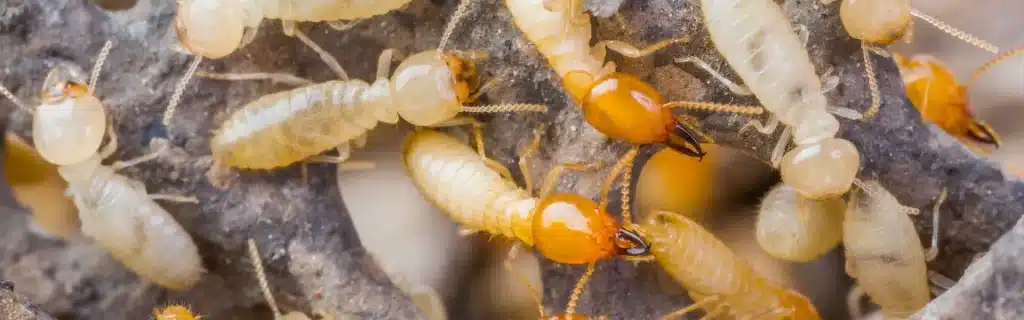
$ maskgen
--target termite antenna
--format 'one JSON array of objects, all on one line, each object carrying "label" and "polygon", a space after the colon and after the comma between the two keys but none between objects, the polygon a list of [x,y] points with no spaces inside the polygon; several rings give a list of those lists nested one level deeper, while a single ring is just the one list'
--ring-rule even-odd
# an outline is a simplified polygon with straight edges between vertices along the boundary
[{"label": "termite antenna", "polygon": [[110,51],[112,47],[112,42],[107,40],[102,48],[92,69],[88,87],[88,92],[90,95],[94,93],[98,80],[100,72]]},{"label": "termite antenna", "polygon": [[580,279],[574,288],[569,300],[566,310],[567,318],[571,318],[575,313],[576,306],[584,288],[586,284],[590,279],[595,271],[595,263],[589,263],[587,270],[584,274]]},{"label": "termite antenna", "polygon": [[498,104],[496,105],[466,106],[462,107],[461,111],[467,113],[494,113],[517,112],[545,112],[549,109],[546,105],[540,104]]},{"label": "termite antenna", "polygon": [[197,55],[188,68],[185,74],[176,86],[171,98],[162,118],[162,123],[165,127],[169,127],[169,124],[179,103],[187,85],[195,73],[199,65],[203,60],[202,56]]},{"label": "termite antenna", "polygon": [[999,54],[995,57],[986,62],[975,71],[971,76],[969,80],[966,85],[967,88],[970,88],[981,76],[983,74],[998,64],[1012,56],[1019,54],[1024,52],[1024,46],[1020,46],[1012,49]]},{"label": "termite antenna", "polygon": [[468,10],[469,5],[471,1],[469,0],[461,0],[449,21],[443,34],[438,47],[438,51],[442,52],[450,37],[458,23]]},{"label": "termite antenna", "polygon": [[250,258],[257,275],[257,279],[265,299],[266,299],[274,315],[275,319],[279,319],[281,315],[280,311],[272,295],[264,272],[262,260],[258,251],[258,249],[254,240],[250,238],[248,241],[248,250]]},{"label": "termite antenna", "polygon": [[30,114],[34,114],[34,110],[26,105],[19,99],[7,88],[0,83],[0,93],[8,99],[19,108]]},{"label": "termite antenna", "polygon": [[688,101],[674,101],[663,104],[663,108],[680,108],[706,111],[730,113],[748,115],[759,115],[764,113],[764,108],[759,106],[746,106],[708,102]]},{"label": "termite antenna", "polygon": [[999,51],[998,47],[986,41],[980,39],[968,33],[958,29],[920,11],[915,8],[911,8],[911,14],[931,24],[944,32],[984,50],[988,51],[996,55]]},{"label": "termite antenna", "polygon": [[864,61],[864,66],[871,96],[871,106],[863,113],[862,120],[866,121],[876,115],[880,108],[880,96],[879,87],[875,70],[874,69],[872,57],[870,56],[868,48],[869,46],[866,42],[862,41],[862,54]]}]

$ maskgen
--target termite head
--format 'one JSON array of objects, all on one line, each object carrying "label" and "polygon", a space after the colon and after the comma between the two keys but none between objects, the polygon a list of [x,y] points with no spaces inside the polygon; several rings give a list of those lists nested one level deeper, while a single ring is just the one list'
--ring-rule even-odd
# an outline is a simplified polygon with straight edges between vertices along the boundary
[{"label": "termite head", "polygon": [[48,161],[57,165],[67,165],[82,161],[98,151],[107,126],[105,109],[100,101],[90,93],[88,87],[80,83],[68,80],[71,75],[60,68],[54,68],[46,78],[42,92],[42,104],[37,107],[33,119],[33,143],[40,154]]},{"label": "termite head", "polygon": [[903,37],[911,26],[911,0],[843,0],[840,9],[840,16],[843,24],[848,33],[854,38],[878,45],[887,45]]},{"label": "termite head", "polygon": [[860,167],[860,157],[857,148],[847,140],[839,138],[828,138],[814,143],[800,144],[795,148],[786,153],[782,159],[780,170],[783,182],[791,186],[804,197],[812,199],[828,199],[838,197],[848,191]]},{"label": "termite head", "polygon": [[403,61],[396,69],[391,77],[392,97],[396,112],[407,121],[417,126],[430,126],[451,119],[461,112],[464,101],[468,99],[475,83],[475,65],[454,55],[442,54],[435,50],[431,50],[414,54]]},{"label": "termite head", "polygon": [[480,87],[480,79],[477,72],[476,61],[478,59],[473,53],[453,52],[451,53],[442,53],[442,59],[447,65],[452,77],[454,83],[453,88],[459,101],[465,104],[474,102],[470,101],[471,93]]},{"label": "termite head", "polygon": [[968,137],[980,142],[993,145],[998,148],[1000,145],[1000,139],[996,132],[986,123],[983,121],[977,120],[973,120],[968,124],[967,131]]},{"label": "termite head", "polygon": [[602,209],[592,200],[576,194],[559,193],[547,196],[541,200],[534,212],[532,223],[535,246],[544,256],[556,262],[566,264],[586,264],[607,258],[620,253],[635,255],[647,254],[646,243],[636,234],[626,231],[621,231],[615,219]]},{"label": "termite head", "polygon": [[610,137],[636,144],[665,143],[674,149],[688,155],[700,157],[705,154],[697,141],[686,128],[677,122],[670,109],[664,107],[664,99],[659,92],[649,84],[634,76],[623,73],[612,73],[594,81],[589,73],[582,71],[569,71],[564,78],[565,89],[581,104],[585,119],[599,131]]},{"label": "termite head", "polygon": [[193,314],[189,308],[179,305],[172,305],[165,308],[157,310],[157,309],[154,310],[154,314],[155,320],[200,320],[202,317]]},{"label": "termite head", "polygon": [[179,0],[175,20],[175,29],[180,45],[193,54],[212,59],[221,58],[235,51],[241,44],[245,27],[245,14],[242,4],[235,1],[211,0]]},{"label": "termite head", "polygon": [[789,319],[800,320],[806,320],[821,319],[821,318],[816,309],[809,299],[797,292],[790,290],[783,290],[779,295],[781,307],[790,309]]}]

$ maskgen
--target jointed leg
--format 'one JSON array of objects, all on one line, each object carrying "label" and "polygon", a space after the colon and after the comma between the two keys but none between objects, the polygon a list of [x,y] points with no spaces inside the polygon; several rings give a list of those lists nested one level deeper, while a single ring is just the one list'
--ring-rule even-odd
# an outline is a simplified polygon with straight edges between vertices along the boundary
[{"label": "jointed leg", "polygon": [[706,305],[716,302],[720,299],[719,296],[707,296],[685,307],[668,314],[659,318],[659,320],[666,320],[675,319],[683,316],[699,308],[702,308]]},{"label": "jointed leg", "polygon": [[383,50],[378,59],[377,68],[376,79],[379,80],[383,79],[387,79],[390,72],[391,67],[391,63],[393,60],[395,49],[390,48]]},{"label": "jointed leg", "polygon": [[925,254],[926,261],[930,262],[936,258],[939,253],[938,245],[939,235],[940,208],[942,203],[947,199],[947,190],[943,189],[939,195],[933,210],[933,227],[932,231],[931,244]]},{"label": "jointed leg", "polygon": [[197,77],[220,80],[234,81],[247,80],[267,80],[297,86],[304,86],[314,84],[313,81],[285,73],[264,73],[260,72],[256,73],[216,73],[199,71],[195,73]]},{"label": "jointed leg", "polygon": [[360,18],[347,21],[340,20],[332,21],[325,22],[329,25],[328,26],[335,30],[340,31],[345,31],[353,27],[365,19]]},{"label": "jointed leg", "polygon": [[675,43],[685,43],[690,41],[690,37],[680,37],[678,38],[672,38],[660,41],[654,44],[641,49],[637,48],[630,44],[616,40],[606,40],[598,42],[595,46],[595,48],[604,47],[608,49],[630,58],[638,58],[646,56]]},{"label": "jointed leg", "polygon": [[478,153],[487,166],[496,171],[503,177],[507,179],[512,180],[511,172],[502,164],[486,156],[484,139],[483,136],[483,128],[484,124],[471,117],[465,116],[460,116],[448,120],[441,123],[429,126],[433,128],[456,126],[471,125],[474,138]]},{"label": "jointed leg", "polygon": [[116,132],[114,129],[113,124],[108,124],[107,129],[107,135],[109,138],[107,144],[102,147],[99,152],[100,158],[104,159],[108,158],[115,153],[118,147],[118,137]]},{"label": "jointed leg", "polygon": [[294,21],[288,21],[282,20],[282,25],[287,35],[293,35],[317,53],[320,57],[338,76],[342,80],[348,80],[349,78],[346,72],[337,61],[337,60],[321,47],[309,38],[297,28]]},{"label": "jointed leg", "polygon": [[161,200],[174,202],[193,203],[198,203],[198,199],[196,197],[188,196],[175,195],[165,194],[150,194],[150,198],[154,200]]},{"label": "jointed leg", "polygon": [[143,155],[136,158],[124,161],[118,161],[110,165],[115,170],[120,170],[129,167],[137,165],[144,162],[150,161],[156,159],[164,153],[169,147],[167,144],[162,144],[156,148],[158,149],[148,154]]},{"label": "jointed leg", "polygon": [[561,175],[565,170],[580,171],[587,170],[599,167],[603,165],[601,161],[593,163],[561,163],[552,168],[545,177],[538,195],[540,198],[549,195],[552,191],[557,183]]},{"label": "jointed leg", "polygon": [[768,120],[764,123],[757,120],[751,120],[746,123],[739,131],[740,134],[749,127],[753,127],[759,132],[763,134],[770,134],[775,131],[779,124],[779,120],[776,115],[770,113]]},{"label": "jointed leg", "polygon": [[538,307],[541,318],[545,318],[545,312],[540,292],[536,287],[531,284],[528,278],[512,266],[512,262],[517,256],[520,247],[519,243],[514,243],[509,250],[506,258],[503,263],[504,268],[521,282],[530,292],[531,296],[535,301]]},{"label": "jointed leg", "polygon": [[786,125],[780,137],[771,155],[771,162],[773,167],[778,168],[783,156],[790,141],[792,134],[792,127]]},{"label": "jointed leg", "polygon": [[541,136],[545,126],[542,123],[535,131],[534,139],[527,147],[522,150],[518,161],[518,165],[523,176],[525,188],[528,192],[533,192],[532,174],[527,163],[527,159],[535,152],[539,149]]},{"label": "jointed leg", "polygon": [[309,158],[304,161],[307,163],[325,163],[336,164],[338,171],[365,170],[375,168],[375,162],[369,161],[359,161],[349,160],[351,153],[350,143],[346,142],[336,147],[338,154],[337,156],[317,155]]},{"label": "jointed leg", "polygon": [[675,63],[692,63],[709,73],[716,79],[727,87],[732,93],[743,96],[748,96],[754,94],[749,88],[744,85],[741,85],[729,79],[713,68],[707,63],[701,59],[694,56],[675,59]]}]

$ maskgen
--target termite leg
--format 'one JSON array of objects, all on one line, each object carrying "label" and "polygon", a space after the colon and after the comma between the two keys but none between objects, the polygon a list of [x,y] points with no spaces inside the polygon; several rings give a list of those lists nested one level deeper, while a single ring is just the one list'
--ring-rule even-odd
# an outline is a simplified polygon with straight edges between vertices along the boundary
[{"label": "termite leg", "polygon": [[851,319],[863,319],[863,312],[861,308],[861,301],[865,293],[862,288],[858,285],[854,285],[851,289],[847,296],[847,305],[849,314]]},{"label": "termite leg", "polygon": [[932,215],[933,217],[932,222],[933,224],[930,248],[925,252],[925,259],[929,262],[933,260],[938,256],[939,252],[938,246],[939,234],[940,209],[941,205],[947,198],[947,190],[943,189],[940,193],[934,207]]},{"label": "termite leg", "polygon": [[197,198],[192,196],[186,196],[166,194],[152,194],[148,196],[154,200],[160,200],[173,202],[188,203],[197,203],[199,202]]},{"label": "termite leg", "polygon": [[392,62],[394,57],[395,49],[390,48],[383,51],[378,58],[376,80],[387,79],[390,72]]},{"label": "termite leg", "polygon": [[742,96],[746,96],[753,95],[753,92],[749,88],[744,85],[741,85],[729,79],[713,68],[706,62],[695,56],[687,56],[689,57],[680,58],[673,60],[677,63],[692,63],[710,74],[729,89],[734,94]]},{"label": "termite leg", "polygon": [[253,80],[267,80],[297,86],[304,86],[314,84],[313,81],[285,73],[216,73],[199,71],[195,73],[197,77],[220,80],[232,81]]},{"label": "termite leg", "polygon": [[[540,189],[538,193],[539,197],[544,197],[551,193],[564,170],[582,171],[599,167],[604,164],[599,161],[594,163],[561,163],[552,168],[546,175],[543,181]],[[525,160],[534,152],[539,149],[542,134],[544,126],[542,126],[536,130],[534,139],[530,145],[525,148],[519,160],[519,165],[525,181],[527,185],[527,190],[532,192],[532,178],[528,178],[532,175]]]},{"label": "termite leg", "polygon": [[429,126],[435,128],[467,125],[472,125],[472,132],[478,153],[481,158],[489,168],[498,172],[503,177],[513,181],[511,173],[504,165],[486,156],[485,148],[485,144],[483,136],[483,130],[484,124],[473,118],[468,116],[460,116]]},{"label": "termite leg", "polygon": [[304,161],[307,163],[325,163],[336,164],[338,171],[362,170],[375,168],[375,162],[369,161],[359,161],[349,160],[351,152],[351,148],[348,142],[346,142],[336,147],[338,154],[337,156],[317,155],[309,158]]},{"label": "termite leg", "polygon": [[531,296],[537,304],[541,318],[545,317],[545,312],[539,290],[530,283],[529,279],[518,270],[513,267],[511,263],[517,257],[520,246],[518,242],[515,242],[509,250],[506,258],[503,262],[503,265],[506,270],[517,278],[530,292]]},{"label": "termite leg", "polygon": [[162,144],[156,148],[157,150],[147,154],[129,160],[121,161],[114,162],[110,167],[114,170],[119,170],[146,162],[154,160],[161,156],[169,147],[167,144]]},{"label": "termite leg", "polygon": [[595,46],[595,50],[603,50],[602,47],[606,48],[629,58],[638,58],[646,56],[675,43],[685,43],[690,41],[690,37],[680,37],[678,38],[672,38],[660,41],[654,44],[641,49],[624,42],[616,40],[606,40],[598,42]]},{"label": "termite leg", "polygon": [[290,36],[294,36],[305,44],[318,54],[323,61],[336,73],[341,80],[348,80],[349,78],[345,71],[334,57],[333,57],[326,51],[297,28],[295,21],[288,21],[282,20],[282,24],[285,34]]},{"label": "termite leg", "polygon": [[116,151],[118,147],[118,135],[114,129],[113,124],[109,124],[106,129],[108,138],[107,144],[102,147],[99,152],[100,159],[104,159],[108,158],[113,155]]},{"label": "termite leg", "polygon": [[792,134],[792,127],[786,125],[776,144],[771,155],[771,163],[774,168],[778,168],[782,160],[783,156],[790,141]]},{"label": "termite leg", "polygon": [[[861,120],[865,118],[865,116],[855,110],[849,108],[832,106],[826,106],[826,112],[844,118],[851,120]],[[877,110],[877,107],[871,107]]]},{"label": "termite leg", "polygon": [[326,22],[328,26],[335,30],[340,31],[345,31],[355,26],[365,19],[359,18],[353,20],[345,21],[341,20],[331,21]]},{"label": "termite leg", "polygon": [[666,320],[675,319],[683,316],[706,305],[719,301],[719,296],[714,296],[708,296],[696,301],[689,305],[659,318],[659,320]]},{"label": "termite leg", "polygon": [[836,89],[839,84],[840,80],[838,76],[834,75],[834,66],[828,66],[828,67],[821,77],[822,81],[822,92],[826,93],[830,92]]},{"label": "termite leg", "polygon": [[532,193],[533,191],[532,175],[530,172],[527,160],[531,155],[539,149],[542,132],[544,131],[544,126],[542,123],[535,131],[534,139],[527,147],[523,149],[518,160],[518,165],[523,176],[525,188],[528,192]]},{"label": "termite leg", "polygon": [[749,127],[753,127],[759,132],[766,135],[770,134],[775,131],[779,123],[779,119],[773,114],[771,114],[766,122],[762,123],[761,121],[755,120],[751,120],[746,123],[739,131],[740,134]]}]

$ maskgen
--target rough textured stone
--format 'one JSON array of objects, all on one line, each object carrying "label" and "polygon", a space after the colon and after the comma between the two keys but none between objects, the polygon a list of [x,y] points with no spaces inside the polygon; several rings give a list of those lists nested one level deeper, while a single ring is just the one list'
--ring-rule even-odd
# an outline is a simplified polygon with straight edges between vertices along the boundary
[{"label": "rough textured stone", "polygon": [[[225,82],[197,79],[189,86],[179,112],[167,130],[177,148],[161,160],[124,171],[128,175],[145,181],[151,192],[196,194],[202,205],[165,205],[198,241],[209,273],[199,288],[176,294],[145,285],[90,244],[49,241],[26,233],[18,215],[1,217],[0,279],[31,283],[32,299],[53,314],[77,318],[136,319],[146,316],[153,307],[176,301],[188,304],[214,319],[258,311],[261,299],[244,253],[246,237],[259,241],[273,286],[284,309],[320,310],[362,318],[414,318],[416,312],[363,253],[337,193],[333,167],[313,165],[308,183],[303,183],[296,167],[267,172],[243,172],[229,190],[214,189],[203,176],[210,162],[208,136],[235,108],[259,96],[288,87],[264,82]],[[48,67],[63,61],[88,67],[105,39],[114,39],[116,44],[99,83],[99,95],[116,121],[122,147],[114,158],[123,159],[145,154],[147,142],[162,132],[157,124],[172,89],[188,63],[188,57],[172,50],[174,35],[167,32],[173,16],[173,1],[141,0],[133,10],[106,13],[84,1],[0,0],[0,55],[7,57],[0,80],[25,100],[35,97]],[[950,191],[942,210],[942,254],[930,266],[948,276],[957,277],[976,253],[984,251],[1024,213],[1024,185],[973,154],[931,125],[925,125],[905,98],[895,66],[890,60],[875,56],[884,102],[880,115],[866,123],[843,121],[840,135],[857,144],[864,159],[860,178],[878,178],[903,204],[923,209],[914,219],[923,240],[930,235],[931,205],[943,187]],[[537,159],[530,164],[535,181],[556,162],[615,161],[629,145],[608,140],[586,124],[580,112],[561,89],[560,82],[533,45],[523,39],[499,0],[475,1],[448,48],[487,51],[492,57],[480,66],[486,77],[501,76],[505,80],[486,95],[484,103],[520,102],[548,104],[552,110],[545,114],[486,115],[488,151],[499,161],[511,166],[538,126],[546,123],[544,143]],[[680,0],[627,1],[615,18],[594,18],[597,38],[617,39],[640,45],[671,37],[689,36],[691,41],[646,58],[624,60],[612,53],[621,70],[649,79],[671,99],[695,99],[746,104],[757,103],[753,97],[735,97],[697,68],[670,64],[672,58],[696,54],[732,78],[736,78],[711,46],[694,1]],[[349,31],[338,32],[321,25],[302,24],[312,38],[336,56],[353,78],[371,79],[377,56],[384,48],[397,48],[406,53],[435,48],[454,1],[416,1],[393,14],[367,19]],[[810,54],[820,74],[831,66],[842,84],[828,95],[831,103],[862,110],[870,103],[858,43],[848,37],[838,22],[837,3],[824,8],[817,0],[789,0],[784,6],[795,22],[808,26]],[[653,318],[685,305],[682,295],[663,293],[655,265],[603,261],[581,300],[579,312],[621,318]],[[265,21],[256,41],[225,59],[203,62],[204,71],[286,72],[323,82],[334,77],[314,53],[296,40],[282,35],[277,22]],[[747,119],[728,115],[697,115],[713,140],[766,160],[775,139],[755,132],[736,133]],[[561,311],[584,267],[544,263],[545,305]],[[607,167],[599,172],[568,174],[558,188],[596,197]],[[29,116],[17,111],[10,117],[13,129],[28,134]],[[589,7],[614,12],[622,0],[588,2]],[[991,291],[978,299],[993,299],[1004,291]]]}]

